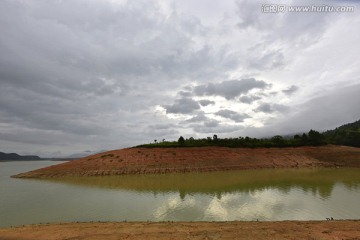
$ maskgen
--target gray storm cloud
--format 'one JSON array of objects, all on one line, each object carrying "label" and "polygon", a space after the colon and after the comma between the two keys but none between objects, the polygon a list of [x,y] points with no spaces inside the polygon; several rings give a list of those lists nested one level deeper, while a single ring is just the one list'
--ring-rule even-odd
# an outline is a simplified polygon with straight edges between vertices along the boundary
[{"label": "gray storm cloud", "polygon": [[258,96],[254,96],[252,95],[250,96],[242,96],[238,99],[242,102],[245,103],[250,104],[257,100],[261,99],[262,98]]},{"label": "gray storm cloud", "polygon": [[[225,1],[215,0],[210,3],[187,1],[115,1],[105,0],[39,1],[5,0],[0,2],[0,122],[0,151],[47,156],[65,156],[83,152],[89,149],[93,152],[136,145],[159,139],[177,140],[180,135],[203,137],[214,134],[221,136],[266,135],[276,132],[294,132],[308,128],[329,128],[358,119],[360,115],[355,105],[359,98],[354,92],[358,87],[360,71],[358,57],[360,36],[359,31],[360,18],[358,14],[299,13],[265,14],[261,12],[262,1]],[[313,4],[312,1],[301,0],[301,4]],[[334,0],[325,4],[340,4]],[[351,2],[353,6],[359,7],[358,2]]]},{"label": "gray storm cloud", "polygon": [[232,99],[248,92],[253,89],[264,89],[270,85],[261,80],[257,80],[253,78],[248,78],[250,79],[231,80],[218,83],[208,83],[210,84],[195,86],[194,93],[199,96],[221,96],[227,99]]},{"label": "gray storm cloud", "polygon": [[200,100],[199,102],[201,106],[206,106],[215,104],[215,102],[210,100],[208,100],[204,99],[206,100]]},{"label": "gray storm cloud", "polygon": [[245,114],[241,114],[237,112],[231,110],[227,110],[221,110],[215,113],[217,115],[226,118],[230,119],[236,122],[241,122],[245,119],[250,117],[249,115]]},{"label": "gray storm cloud", "polygon": [[291,95],[296,92],[299,88],[297,86],[293,85],[288,88],[281,91],[287,95]]},{"label": "gray storm cloud", "polygon": [[164,108],[165,108],[167,113],[191,113],[195,111],[196,110],[200,109],[200,107],[199,103],[191,99],[187,98],[184,98],[180,99],[176,99],[174,104],[172,105],[165,105]]}]

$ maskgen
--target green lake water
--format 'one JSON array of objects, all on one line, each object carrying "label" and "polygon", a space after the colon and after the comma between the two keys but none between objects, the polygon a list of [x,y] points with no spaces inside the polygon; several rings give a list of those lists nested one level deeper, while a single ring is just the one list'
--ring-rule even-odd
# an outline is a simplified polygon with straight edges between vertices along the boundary
[{"label": "green lake water", "polygon": [[281,170],[277,169],[236,171],[205,173],[171,174],[161,175],[142,175],[95,177],[69,178],[58,180],[46,180],[14,179],[9,176],[19,173],[58,163],[51,161],[24,161],[20,162],[0,162],[0,227],[15,226],[26,224],[86,221],[222,221],[240,220],[249,221],[255,220],[264,221],[291,220],[324,220],[331,217],[335,219],[360,219],[360,169],[297,169]]}]

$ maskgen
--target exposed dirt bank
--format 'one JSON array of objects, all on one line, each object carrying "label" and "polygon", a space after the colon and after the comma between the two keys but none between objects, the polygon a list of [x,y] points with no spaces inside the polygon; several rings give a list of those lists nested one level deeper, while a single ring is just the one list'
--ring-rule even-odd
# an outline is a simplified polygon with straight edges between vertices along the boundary
[{"label": "exposed dirt bank", "polygon": [[257,148],[253,149],[247,148],[202,147],[192,148],[132,148],[110,151],[90,156],[69,162],[40,169],[33,171],[16,175],[13,177],[28,178],[50,178],[68,176],[89,176],[108,175],[131,174],[165,173],[176,172],[200,172],[249,169],[270,168],[306,168],[329,167],[360,167],[360,148],[330,145],[318,147],[278,148]]},{"label": "exposed dirt bank", "polygon": [[360,239],[360,220],[344,220],[342,221],[294,221],[272,222],[164,222],[158,223],[154,222],[150,223],[145,222],[113,223],[74,223],[47,225],[34,225],[14,228],[0,229],[0,240],[40,240],[44,239],[48,240],[83,239],[97,240],[108,239],[209,239],[312,239]]}]

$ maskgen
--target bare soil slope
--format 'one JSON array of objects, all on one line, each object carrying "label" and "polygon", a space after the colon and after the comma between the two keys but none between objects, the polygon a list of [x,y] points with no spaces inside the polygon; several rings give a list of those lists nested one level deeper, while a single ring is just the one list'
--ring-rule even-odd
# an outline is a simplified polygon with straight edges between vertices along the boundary
[{"label": "bare soil slope", "polygon": [[295,221],[273,222],[174,222],[148,223],[144,222],[122,223],[76,223],[45,225],[36,225],[14,228],[0,229],[0,240],[42,240],[89,239],[93,240],[112,239],[205,239],[281,239],[360,239],[360,222],[357,220],[347,221]]},{"label": "bare soil slope", "polygon": [[130,148],[106,152],[90,156],[69,162],[15,175],[14,177],[25,178],[50,178],[68,176],[88,176],[107,175],[130,174],[166,173],[175,172],[193,172],[233,170],[264,168],[305,168],[328,167],[360,167],[360,148],[330,145],[318,147],[278,148],[257,148],[253,149],[247,148],[202,147],[186,148]]}]

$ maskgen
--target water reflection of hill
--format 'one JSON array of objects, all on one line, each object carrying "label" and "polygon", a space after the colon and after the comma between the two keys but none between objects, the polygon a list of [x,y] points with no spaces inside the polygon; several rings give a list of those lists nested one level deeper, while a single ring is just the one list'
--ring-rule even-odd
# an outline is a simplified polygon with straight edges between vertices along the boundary
[{"label": "water reflection of hill", "polygon": [[360,170],[356,169],[279,169],[273,170],[265,169],[263,170],[228,171],[224,172],[196,173],[174,174],[152,175],[127,175],[113,176],[91,177],[70,177],[59,179],[49,179],[49,181],[61,183],[91,187],[110,189],[118,189],[158,193],[165,192],[179,192],[183,198],[186,194],[201,193],[216,195],[220,198],[222,193],[239,192],[250,192],[272,188],[277,189],[288,193],[292,188],[300,188],[304,191],[319,195],[324,198],[329,197],[335,184],[343,184],[349,189],[360,187]]}]

